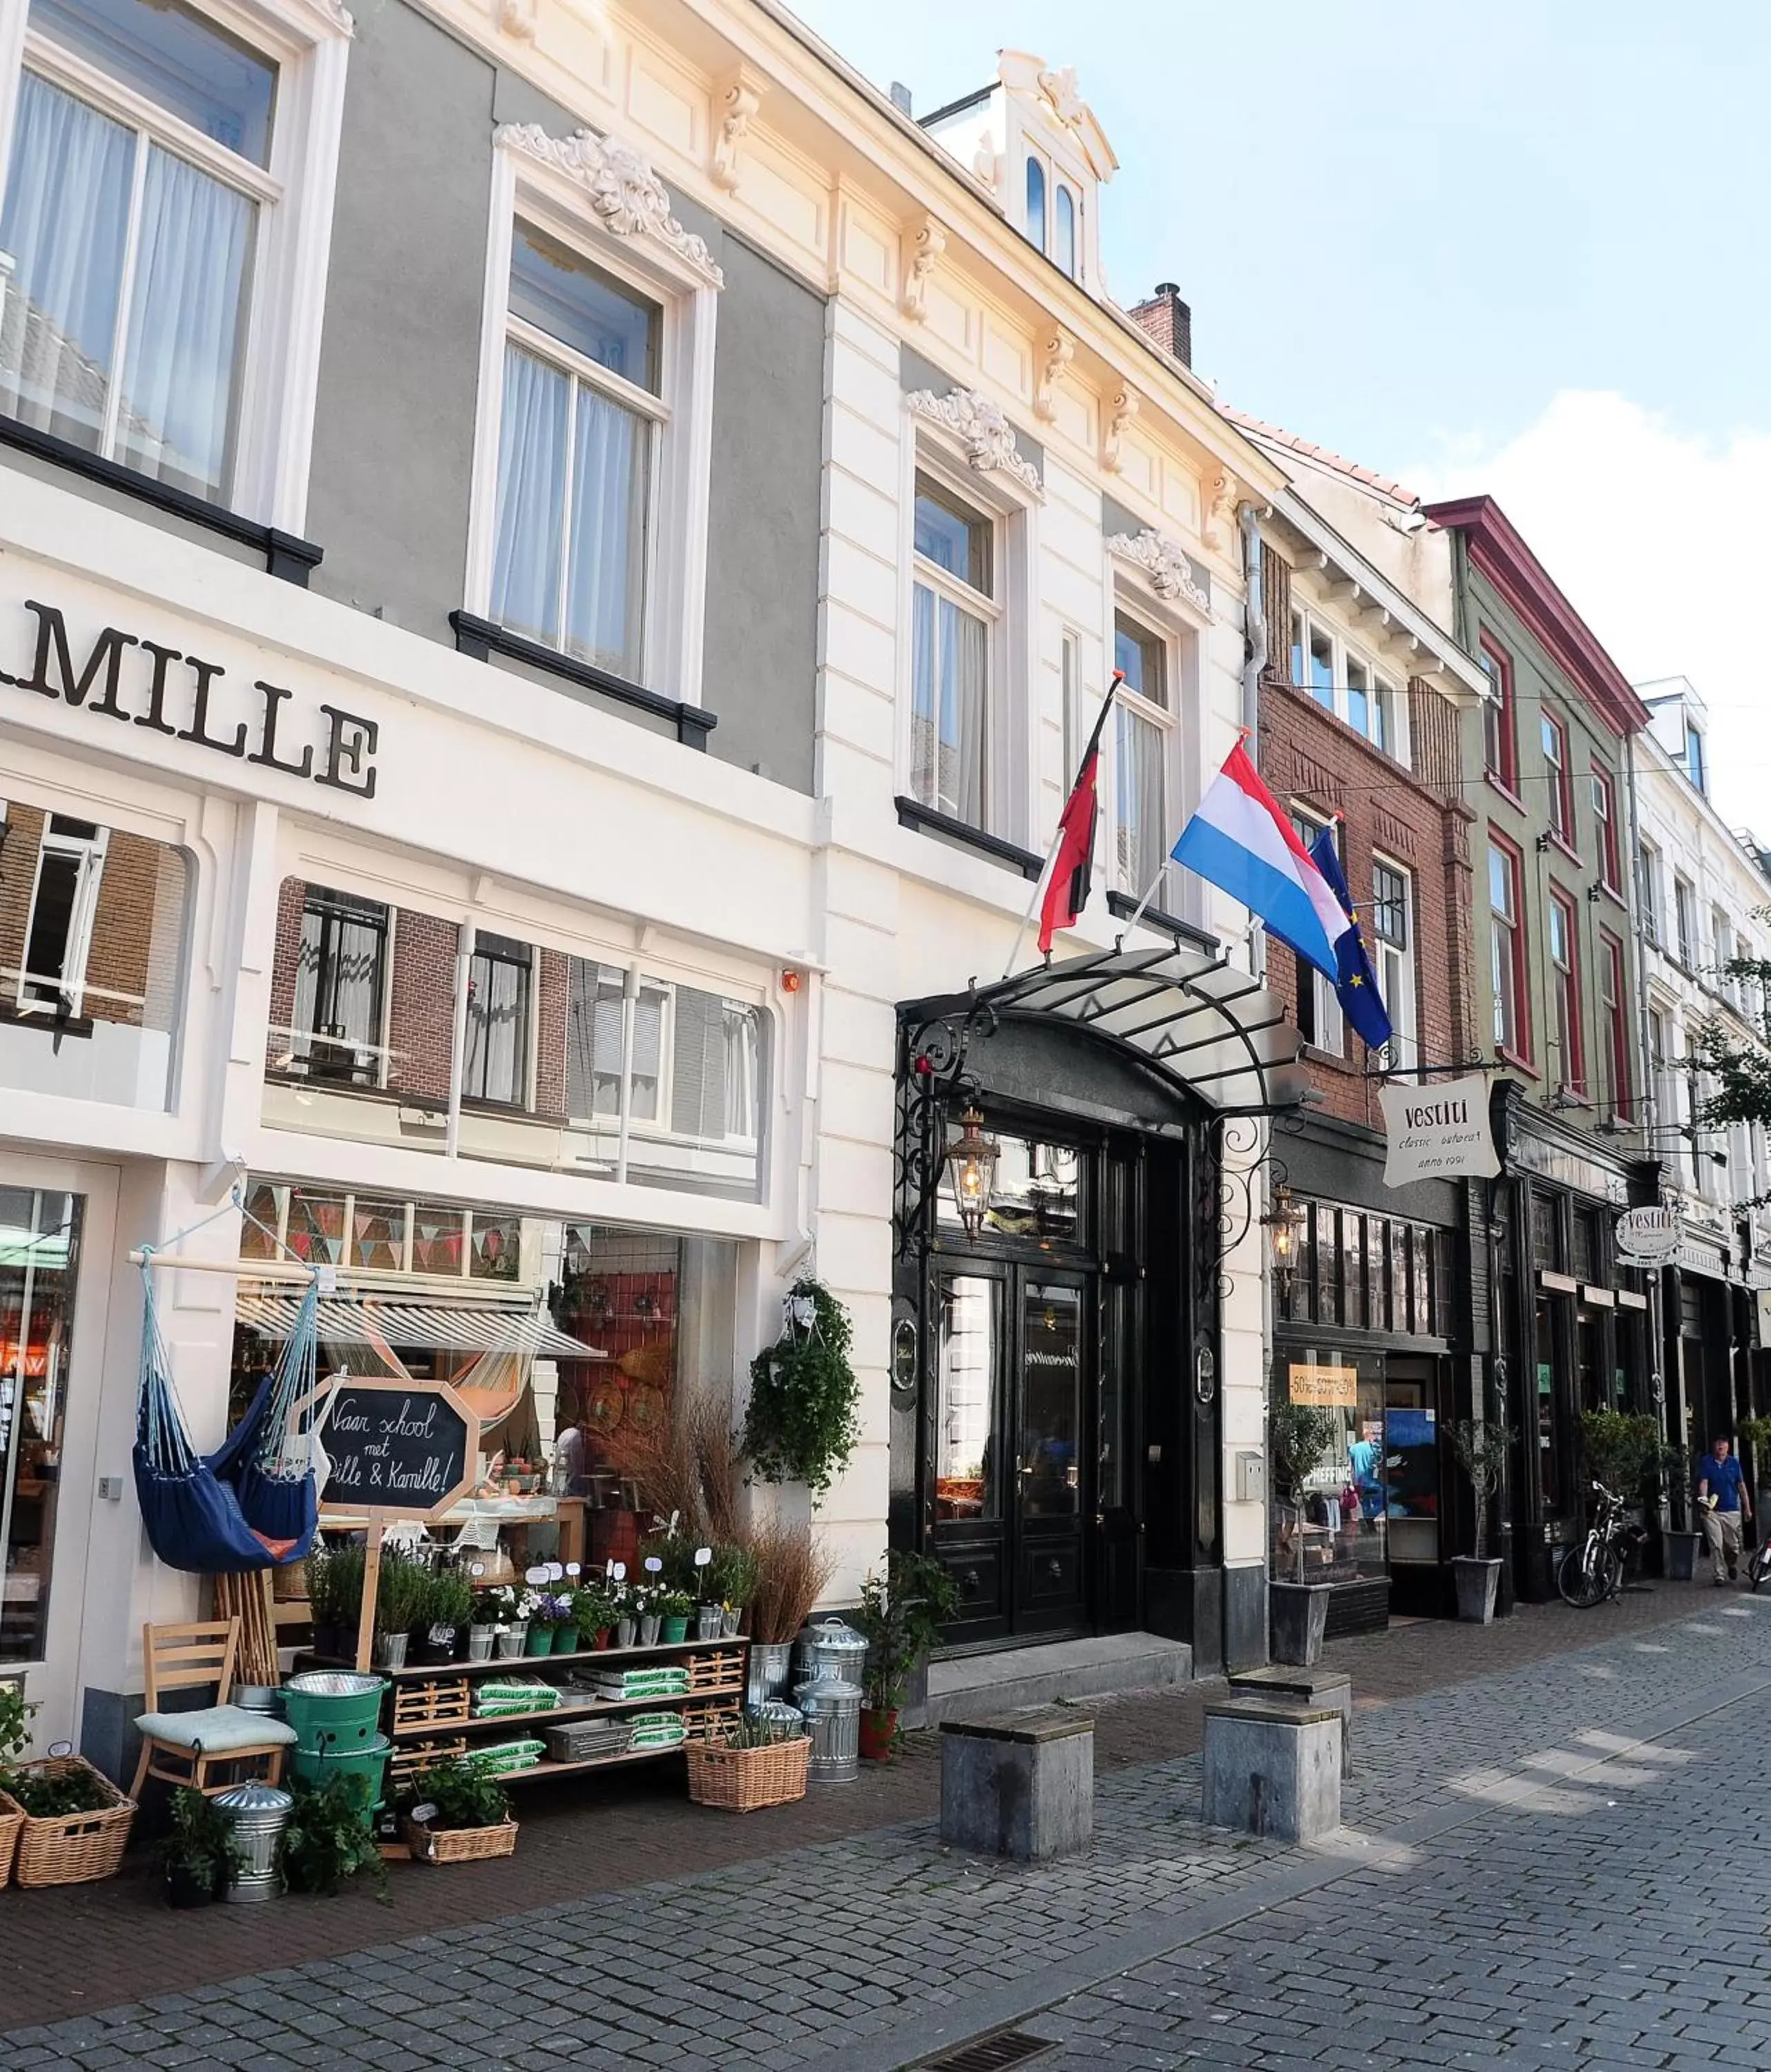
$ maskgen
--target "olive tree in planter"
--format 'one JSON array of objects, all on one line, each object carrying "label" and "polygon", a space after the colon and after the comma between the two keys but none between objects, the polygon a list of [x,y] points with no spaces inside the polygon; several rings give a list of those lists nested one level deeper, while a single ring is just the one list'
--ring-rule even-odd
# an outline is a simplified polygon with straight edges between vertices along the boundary
[{"label": "olive tree in planter", "polygon": [[1474,1522],[1473,1555],[1453,1556],[1460,1621],[1489,1624],[1494,1618],[1502,1563],[1487,1555],[1490,1505],[1502,1478],[1514,1434],[1498,1424],[1463,1420],[1453,1429],[1453,1449],[1457,1461],[1472,1488]]},{"label": "olive tree in planter", "polygon": [[1337,1433],[1337,1420],[1329,1411],[1288,1402],[1274,1404],[1271,1416],[1272,1448],[1278,1486],[1285,1490],[1295,1510],[1294,1573],[1288,1581],[1273,1580],[1269,1592],[1273,1655],[1276,1660],[1296,1666],[1313,1666],[1319,1660],[1325,1634],[1329,1586],[1305,1582],[1304,1500],[1305,1485],[1326,1455]]}]

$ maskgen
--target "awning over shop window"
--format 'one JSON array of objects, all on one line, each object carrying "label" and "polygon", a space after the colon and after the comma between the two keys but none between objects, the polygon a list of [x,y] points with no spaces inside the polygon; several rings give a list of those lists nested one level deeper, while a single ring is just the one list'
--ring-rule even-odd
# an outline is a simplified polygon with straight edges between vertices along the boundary
[{"label": "awning over shop window", "polygon": [[[498,1352],[578,1359],[602,1359],[607,1355],[559,1331],[552,1324],[528,1311],[336,1297],[320,1301],[317,1330],[321,1342],[396,1346],[438,1350]],[[243,1288],[236,1301],[236,1320],[275,1340],[289,1338],[300,1302],[297,1295],[260,1293]]]},{"label": "awning over shop window", "polygon": [[1219,1115],[1259,1115],[1296,1106],[1309,1084],[1298,1059],[1303,1040],[1280,999],[1248,974],[1202,952],[1160,948],[1097,952],[1029,969],[968,994],[922,1002],[918,1012],[927,1019],[960,1019],[973,1007],[984,1018],[1067,1022],[1094,1039],[1131,1054],[1175,1087],[1193,1094]]}]

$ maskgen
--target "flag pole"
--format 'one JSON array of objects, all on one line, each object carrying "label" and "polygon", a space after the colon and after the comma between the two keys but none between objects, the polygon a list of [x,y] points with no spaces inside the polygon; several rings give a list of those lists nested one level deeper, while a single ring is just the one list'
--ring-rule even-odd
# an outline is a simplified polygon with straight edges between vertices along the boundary
[{"label": "flag pole", "polygon": [[[1138,926],[1157,892],[1172,856],[1172,847],[1171,854],[1165,858],[1141,898],[1121,935],[1121,940]],[[1236,746],[1240,746],[1251,737],[1252,729],[1244,726],[1239,728]]]},{"label": "flag pole", "polygon": [[[1054,832],[1003,975],[1005,980],[1013,973],[1042,899],[1063,833],[1062,810],[1058,824]],[[1103,726],[1114,703],[1116,692],[1125,675],[1117,668],[1112,672],[1107,690],[1085,746],[1074,779],[1064,797],[1066,808],[1091,756],[1096,752]]]}]

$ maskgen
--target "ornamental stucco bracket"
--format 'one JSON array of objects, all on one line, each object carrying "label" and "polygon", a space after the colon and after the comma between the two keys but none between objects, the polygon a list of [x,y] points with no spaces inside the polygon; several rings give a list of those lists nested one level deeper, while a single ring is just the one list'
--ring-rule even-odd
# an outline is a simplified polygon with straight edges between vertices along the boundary
[{"label": "ornamental stucco bracket", "polygon": [[672,212],[671,197],[647,161],[629,146],[581,129],[567,138],[553,138],[538,125],[503,125],[495,132],[495,145],[516,152],[569,180],[583,191],[600,226],[616,236],[651,245],[711,287],[723,287],[723,274],[703,238],[686,230]]},{"label": "ornamental stucco bracket", "polygon": [[1020,453],[1013,427],[995,401],[974,391],[955,389],[941,397],[927,389],[910,393],[905,401],[913,413],[955,435],[964,448],[968,465],[979,472],[1002,471],[1037,501],[1045,501],[1044,486],[1038,469]]},{"label": "ornamental stucco bracket", "polygon": [[1212,609],[1210,596],[1194,578],[1190,558],[1177,541],[1148,528],[1137,534],[1108,534],[1105,543],[1110,553],[1142,570],[1160,597],[1168,600],[1183,600],[1209,615]]}]

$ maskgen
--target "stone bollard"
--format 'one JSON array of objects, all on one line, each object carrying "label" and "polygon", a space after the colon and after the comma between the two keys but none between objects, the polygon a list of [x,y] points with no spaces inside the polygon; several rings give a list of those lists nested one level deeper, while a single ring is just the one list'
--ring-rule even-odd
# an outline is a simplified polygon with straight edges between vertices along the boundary
[{"label": "stone bollard", "polygon": [[1250,1671],[1231,1673],[1227,1679],[1232,1694],[1266,1700],[1286,1698],[1310,1707],[1332,1707],[1339,1710],[1342,1716],[1342,1774],[1343,1782],[1354,1775],[1353,1744],[1353,1696],[1350,1677],[1343,1671],[1305,1668],[1282,1664],[1274,1664]]},{"label": "stone bollard", "polygon": [[1289,1700],[1235,1698],[1206,1706],[1202,1818],[1206,1825],[1231,1828],[1292,1843],[1311,1841],[1339,1827],[1342,1714],[1333,1706],[1310,1707]]},{"label": "stone bollard", "polygon": [[1035,1861],[1081,1851],[1091,1840],[1093,1807],[1093,1720],[1067,1708],[1050,1706],[976,1720],[943,1720],[940,1837],[943,1843],[975,1853]]}]

